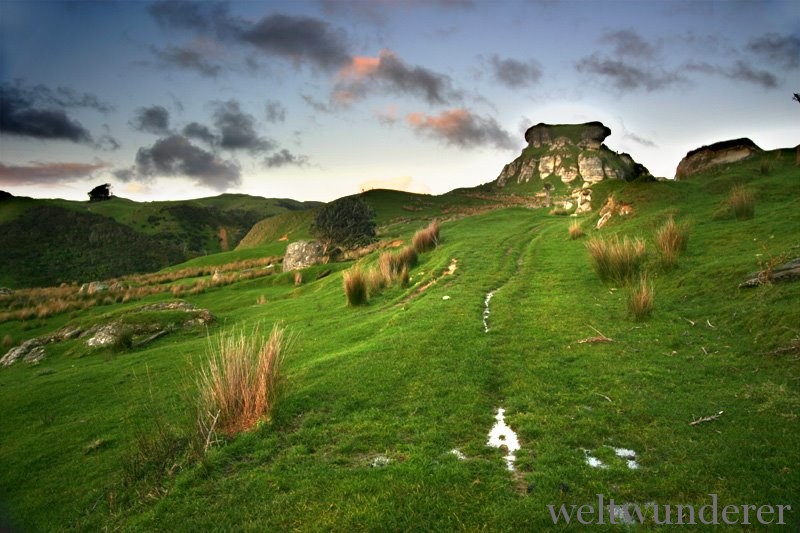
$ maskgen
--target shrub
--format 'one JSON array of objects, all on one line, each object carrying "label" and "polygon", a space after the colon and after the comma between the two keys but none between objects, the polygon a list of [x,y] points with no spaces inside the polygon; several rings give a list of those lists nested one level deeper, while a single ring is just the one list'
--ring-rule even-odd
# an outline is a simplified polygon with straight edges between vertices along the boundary
[{"label": "shrub", "polygon": [[654,290],[652,285],[648,280],[646,276],[642,275],[637,284],[629,289],[627,299],[628,312],[635,320],[640,321],[649,317],[654,307]]},{"label": "shrub", "polygon": [[573,221],[569,227],[569,234],[570,238],[574,240],[579,238],[585,234],[581,226],[577,221]]},{"label": "shrub", "polygon": [[205,437],[208,442],[214,432],[219,431],[229,436],[249,429],[263,417],[270,415],[277,401],[281,366],[285,342],[284,329],[275,325],[267,341],[261,334],[258,327],[249,336],[243,332],[220,335],[217,344],[210,345],[205,367],[201,372],[198,379],[199,399],[198,428],[204,428]]},{"label": "shrub", "polygon": [[375,240],[376,228],[373,210],[361,199],[357,197],[345,197],[325,205],[319,210],[311,227],[311,233],[325,245],[327,250],[337,246],[348,248],[366,245]]},{"label": "shrub", "polygon": [[740,185],[733,187],[728,197],[727,202],[737,220],[745,220],[753,218],[755,205],[755,197],[753,192]]},{"label": "shrub", "polygon": [[640,270],[646,254],[645,243],[640,239],[630,240],[627,236],[622,240],[615,236],[607,240],[600,238],[592,238],[586,245],[593,261],[593,267],[601,280],[605,282],[613,282],[624,285],[633,280]]},{"label": "shrub", "polygon": [[348,305],[352,307],[366,304],[368,300],[368,294],[367,279],[361,270],[356,267],[343,273],[343,283]]},{"label": "shrub", "polygon": [[664,225],[657,229],[655,233],[655,243],[661,257],[662,264],[669,267],[673,266],[677,261],[677,257],[686,250],[688,239],[688,231],[685,225],[678,225],[671,215]]},{"label": "shrub", "polygon": [[412,239],[412,246],[417,253],[423,253],[434,249],[438,246],[440,235],[440,225],[438,221],[434,220],[425,228],[416,232]]}]

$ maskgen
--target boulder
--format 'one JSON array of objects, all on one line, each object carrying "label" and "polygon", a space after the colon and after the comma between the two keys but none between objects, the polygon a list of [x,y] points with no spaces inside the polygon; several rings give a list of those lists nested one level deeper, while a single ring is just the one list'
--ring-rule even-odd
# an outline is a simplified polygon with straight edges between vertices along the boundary
[{"label": "boulder", "polygon": [[283,267],[284,272],[306,268],[323,262],[325,250],[323,244],[317,241],[297,241],[288,245],[284,256]]},{"label": "boulder", "polygon": [[716,143],[698,148],[687,153],[677,166],[675,179],[679,180],[706,170],[715,166],[736,162],[750,157],[763,151],[749,138],[741,138]]},{"label": "boulder", "polygon": [[13,295],[14,293],[15,292],[11,289],[6,287],[0,287],[0,295]]},{"label": "boulder", "polygon": [[23,344],[8,351],[0,360],[0,366],[9,366],[20,359],[27,362],[37,362],[44,358],[46,354],[43,346],[46,342],[41,338],[35,338],[24,342]]},{"label": "boulder", "polygon": [[82,284],[78,292],[80,294],[92,295],[98,293],[108,291],[109,287],[106,283],[99,281],[94,281]]}]

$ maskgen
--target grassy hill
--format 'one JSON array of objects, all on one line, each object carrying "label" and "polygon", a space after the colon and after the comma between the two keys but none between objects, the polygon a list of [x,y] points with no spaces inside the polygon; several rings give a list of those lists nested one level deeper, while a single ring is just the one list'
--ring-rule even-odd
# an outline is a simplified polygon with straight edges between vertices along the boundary
[{"label": "grassy hill", "polygon": [[[218,316],[210,331],[182,331],[123,352],[86,348],[81,339],[50,345],[48,358],[33,366],[19,362],[0,371],[0,498],[7,523],[32,530],[123,528],[132,529],[328,530],[548,530],[555,529],[547,506],[597,504],[598,493],[618,503],[708,506],[711,493],[723,505],[793,505],[785,517],[790,529],[800,527],[800,331],[800,282],[737,288],[748,273],[800,254],[800,176],[792,153],[775,151],[678,182],[604,182],[594,187],[595,203],[611,195],[633,207],[633,215],[615,217],[601,230],[594,230],[598,210],[582,218],[551,216],[546,209],[507,208],[469,190],[435,198],[380,192],[367,194],[379,214],[382,238],[407,240],[433,216],[443,218],[440,246],[419,256],[408,287],[391,286],[357,309],[346,306],[341,273],[350,263],[317,266],[304,271],[299,286],[289,272],[236,282],[185,298]],[[235,438],[224,439],[199,458],[188,455],[197,377],[211,338],[225,332],[268,328],[282,321],[293,338],[285,355],[282,394],[271,418]],[[589,238],[643,238],[648,252],[643,265],[655,289],[655,307],[649,319],[635,321],[626,308],[627,287],[599,281],[585,246]],[[140,301],[93,307],[75,314],[0,323],[0,335],[13,345],[76,321],[88,324],[171,296],[162,292]],[[665,267],[655,250],[654,234],[671,217],[688,228],[688,246],[673,268]],[[520,439],[513,472],[507,469],[503,451],[486,445],[499,407]],[[731,189],[740,184],[755,195],[755,217],[739,221],[725,209]],[[268,247],[295,226],[298,237],[305,222],[283,220],[231,255]],[[576,220],[586,235],[572,240],[567,231]],[[357,261],[365,269],[378,263],[377,252]],[[642,530],[655,529],[651,515]]]},{"label": "grassy hill", "polygon": [[[224,194],[214,197],[183,201],[141,203],[117,197],[101,202],[79,202],[63,200],[36,200],[29,198],[13,198],[0,201],[0,248],[12,250],[13,258],[0,264],[0,284],[19,287],[95,279],[156,270],[189,258],[234,249],[254,224],[261,220],[278,214],[298,212],[316,206],[317,202],[301,202],[285,199],[269,199],[239,194]],[[109,238],[91,239],[93,230]]]}]

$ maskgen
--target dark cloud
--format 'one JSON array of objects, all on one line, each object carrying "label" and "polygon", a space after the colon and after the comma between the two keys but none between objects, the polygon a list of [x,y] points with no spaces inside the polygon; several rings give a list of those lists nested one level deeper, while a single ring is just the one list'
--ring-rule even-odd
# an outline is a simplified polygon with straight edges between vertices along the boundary
[{"label": "dark cloud", "polygon": [[234,150],[247,150],[252,153],[262,152],[274,148],[274,143],[267,139],[260,137],[255,130],[255,117],[242,111],[239,102],[232,100],[226,102],[218,103],[213,116],[214,124],[220,131],[219,146],[225,149]]},{"label": "dark cloud", "polygon": [[265,17],[241,33],[241,39],[268,54],[275,55],[299,63],[307,61],[318,67],[325,69],[336,69],[346,64],[350,58],[345,35],[323,20],[310,17],[280,14],[276,13]]},{"label": "dark cloud", "polygon": [[163,49],[152,47],[151,50],[158,60],[166,67],[175,67],[183,69],[195,71],[204,76],[210,77],[214,77],[218,76],[222,68],[219,64],[214,63],[207,58],[208,54],[198,47],[188,46],[169,46]]},{"label": "dark cloud", "polygon": [[49,163],[33,162],[26,166],[10,166],[0,163],[0,185],[10,185],[14,186],[25,185],[53,185],[72,180],[90,177],[97,171],[107,168],[109,164],[101,162],[88,164],[84,163],[69,163],[61,162]]},{"label": "dark cloud", "polygon": [[667,89],[679,84],[685,83],[686,79],[682,74],[633,64],[625,61],[600,57],[594,54],[580,60],[576,65],[576,69],[580,72],[589,74],[605,80],[621,91],[629,91],[644,90],[649,92]]},{"label": "dark cloud", "polygon": [[629,57],[641,59],[650,59],[656,56],[656,48],[648,42],[634,30],[628,29],[605,33],[601,38],[600,41],[612,46],[614,54],[618,57]]},{"label": "dark cloud", "polygon": [[770,33],[750,41],[747,46],[748,50],[760,55],[775,64],[788,69],[795,69],[800,67],[800,35],[782,35],[774,33]]},{"label": "dark cloud", "polygon": [[629,139],[643,146],[650,147],[652,148],[657,147],[656,143],[651,140],[642,137],[634,133],[630,132],[626,132],[623,136],[624,138]]},{"label": "dark cloud", "polygon": [[308,164],[308,157],[304,155],[295,155],[285,149],[283,149],[278,152],[264,159],[264,165],[269,168],[274,168],[286,166],[304,166]]},{"label": "dark cloud", "polygon": [[113,151],[119,149],[122,145],[113,137],[107,133],[100,136],[95,144],[99,148],[103,150],[109,151]]},{"label": "dark cloud", "polygon": [[412,113],[406,116],[407,123],[418,133],[429,136],[463,148],[490,146],[500,149],[507,149],[514,148],[515,144],[508,133],[491,117],[480,117],[463,108],[444,111],[438,115],[428,115],[421,113]]},{"label": "dark cloud", "polygon": [[523,62],[513,59],[501,59],[497,55],[493,55],[489,60],[493,75],[496,80],[510,88],[519,88],[536,84],[540,79],[542,75],[541,67],[534,61]]},{"label": "dark cloud", "polygon": [[301,96],[306,103],[313,109],[318,112],[328,113],[332,111],[328,105],[323,102],[316,99],[310,95],[306,94],[301,94]]},{"label": "dark cloud", "polygon": [[[155,178],[162,176],[183,176],[191,178],[198,184],[220,191],[224,191],[241,183],[240,170],[235,162],[221,160],[212,153],[191,144],[185,136],[179,135],[173,135],[160,139],[149,148],[140,148],[137,153],[135,164],[135,173],[128,173],[129,178],[136,177],[143,179]],[[114,174],[122,180],[125,176],[125,172],[118,172]]]},{"label": "dark cloud", "polygon": [[213,32],[219,37],[233,37],[239,33],[242,23],[230,15],[228,2],[201,1],[187,0],[160,0],[151,4],[148,9],[151,16],[163,27],[171,29],[186,29],[206,32]]},{"label": "dark cloud", "polygon": [[217,143],[218,139],[211,131],[208,127],[196,122],[192,122],[183,127],[183,135],[187,137],[201,140],[209,145],[213,145]]},{"label": "dark cloud", "polygon": [[402,61],[395,53],[389,50],[382,50],[378,57],[354,57],[347,66],[340,71],[339,80],[334,90],[333,99],[337,104],[347,104],[364,97],[370,92],[376,90],[401,94],[409,94],[423,97],[429,104],[444,104],[461,98],[463,94],[454,90],[449,77],[419,66],[411,66]]},{"label": "dark cloud", "polygon": [[265,110],[265,115],[266,121],[271,123],[284,122],[286,118],[286,109],[280,102],[272,100],[267,100]]},{"label": "dark cloud", "polygon": [[169,113],[167,109],[159,105],[137,109],[135,117],[130,123],[133,128],[141,131],[161,135],[169,132]]},{"label": "dark cloud", "polygon": [[94,141],[89,131],[79,122],[68,115],[65,109],[74,108],[89,108],[104,112],[110,111],[112,107],[99,101],[96,96],[88,93],[79,94],[62,86],[54,90],[41,85],[30,87],[26,86],[20,81],[0,85],[0,133],[40,139],[66,140],[78,143],[93,144]]},{"label": "dark cloud", "polygon": [[778,84],[778,80],[776,76],[768,71],[756,69],[739,59],[732,67],[722,67],[706,63],[697,62],[687,64],[684,68],[688,71],[698,72],[709,75],[715,75],[722,76],[735,81],[742,81],[760,86],[766,89],[775,89]]},{"label": "dark cloud", "polygon": [[383,25],[390,19],[390,9],[401,7],[405,9],[421,7],[437,7],[441,9],[465,9],[472,8],[475,4],[473,0],[404,0],[400,2],[392,0],[353,1],[331,0],[317,0],[325,14],[331,16],[337,16],[349,20],[356,18],[374,24]]}]

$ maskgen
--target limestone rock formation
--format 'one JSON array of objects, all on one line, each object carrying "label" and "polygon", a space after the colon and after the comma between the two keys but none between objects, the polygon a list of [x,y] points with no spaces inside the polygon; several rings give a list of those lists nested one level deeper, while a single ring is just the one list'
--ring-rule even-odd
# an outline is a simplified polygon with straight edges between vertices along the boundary
[{"label": "limestone rock formation", "polygon": [[753,141],[747,138],[741,138],[716,143],[698,148],[687,153],[678,165],[674,179],[679,180],[708,169],[714,166],[740,161],[762,151]]},{"label": "limestone rock formation", "polygon": [[297,241],[288,245],[284,256],[283,267],[284,272],[301,269],[323,262],[325,250],[323,244],[317,241]]},{"label": "limestone rock formation", "polygon": [[[532,183],[536,189],[537,181],[554,178],[571,187],[577,187],[573,195],[580,193],[582,185],[595,183],[607,179],[631,180],[644,176],[650,176],[649,170],[637,163],[627,154],[619,154],[607,148],[603,143],[604,139],[611,134],[611,130],[600,122],[591,122],[582,124],[560,125],[537,124],[526,131],[525,136],[528,145],[517,159],[506,165],[494,183],[496,187],[503,188],[510,184]],[[582,202],[587,198],[581,198],[582,211],[587,211],[587,206]]]}]

